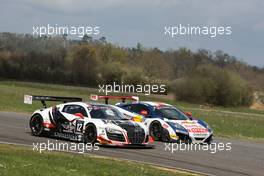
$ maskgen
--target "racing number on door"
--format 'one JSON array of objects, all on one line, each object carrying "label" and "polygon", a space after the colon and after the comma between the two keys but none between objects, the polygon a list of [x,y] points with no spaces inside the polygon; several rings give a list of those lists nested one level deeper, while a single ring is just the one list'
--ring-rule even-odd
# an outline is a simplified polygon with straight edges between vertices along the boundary
[{"label": "racing number on door", "polygon": [[76,126],[75,131],[78,132],[82,132],[83,131],[84,121],[76,121]]}]

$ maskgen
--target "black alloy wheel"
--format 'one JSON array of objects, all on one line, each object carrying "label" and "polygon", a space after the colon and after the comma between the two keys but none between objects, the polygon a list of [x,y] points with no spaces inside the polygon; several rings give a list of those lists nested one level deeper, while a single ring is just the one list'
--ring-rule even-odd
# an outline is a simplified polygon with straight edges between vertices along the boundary
[{"label": "black alloy wheel", "polygon": [[162,128],[159,122],[152,122],[151,126],[150,124],[150,130],[149,128],[150,132],[150,136],[151,136],[153,137],[155,141],[161,140],[162,136]]},{"label": "black alloy wheel", "polygon": [[84,142],[87,143],[94,144],[97,140],[97,134],[96,127],[92,124],[88,124],[85,129],[84,136]]},{"label": "black alloy wheel", "polygon": [[30,120],[30,127],[32,135],[37,136],[41,136],[43,134],[44,130],[43,121],[42,117],[38,114],[34,115],[33,115]]}]

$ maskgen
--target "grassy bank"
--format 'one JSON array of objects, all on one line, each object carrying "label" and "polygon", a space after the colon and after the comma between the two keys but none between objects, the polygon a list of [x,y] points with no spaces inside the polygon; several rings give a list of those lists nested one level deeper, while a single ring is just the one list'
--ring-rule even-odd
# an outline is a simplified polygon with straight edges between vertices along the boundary
[{"label": "grassy bank", "polygon": [[252,139],[259,140],[263,141],[264,139],[264,127],[263,129],[264,121],[264,116],[259,115],[257,116],[246,114],[224,112],[199,110],[192,110],[192,112],[194,116],[204,120],[211,126],[217,136],[226,137],[238,138],[245,139]]},{"label": "grassy bank", "polygon": [[[174,104],[182,109],[186,111],[191,111],[195,117],[203,119],[214,129],[216,135],[219,136],[239,138],[243,138],[248,139],[248,138],[259,139],[264,140],[264,111],[252,110],[246,107],[234,108],[229,108],[217,107],[211,108],[201,107],[200,105],[192,104],[181,102],[177,102],[164,96],[144,96],[140,95],[140,100],[150,100],[168,102],[166,103]],[[19,82],[9,81],[0,81],[0,111],[32,112],[42,106],[41,105],[40,102],[34,102],[33,105],[29,105],[23,104],[23,95],[26,94],[44,95],[65,96],[74,96],[81,97],[88,101],[91,93],[98,94],[98,90],[89,88],[57,85],[34,83]]]},{"label": "grassy bank", "polygon": [[3,176],[21,175],[34,176],[36,175],[41,176],[78,176],[83,175],[90,176],[113,176],[111,175],[120,176],[125,176],[123,175],[132,176],[173,176],[171,175],[181,176],[192,175],[178,171],[173,171],[163,170],[150,166],[143,164],[137,164],[130,162],[110,159],[89,157],[89,156],[55,152],[47,152],[41,153],[35,152],[30,148],[19,147],[11,145],[0,145],[0,175]]}]

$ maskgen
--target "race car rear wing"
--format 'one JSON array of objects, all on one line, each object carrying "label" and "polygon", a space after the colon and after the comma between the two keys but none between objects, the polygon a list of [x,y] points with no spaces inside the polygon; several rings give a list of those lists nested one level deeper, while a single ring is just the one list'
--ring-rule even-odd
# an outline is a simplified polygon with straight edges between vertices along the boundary
[{"label": "race car rear wing", "polygon": [[64,103],[69,102],[81,102],[82,100],[82,98],[74,97],[63,97],[51,96],[47,96],[31,95],[24,95],[24,103],[27,104],[32,104],[33,101],[41,101],[42,104],[44,108],[47,108],[46,101],[59,101]]},{"label": "race car rear wing", "polygon": [[100,99],[105,99],[105,104],[108,104],[110,98],[111,99],[121,99],[124,104],[126,100],[130,100],[139,101],[139,97],[135,96],[113,96],[97,95],[90,95],[90,99],[96,101]]}]

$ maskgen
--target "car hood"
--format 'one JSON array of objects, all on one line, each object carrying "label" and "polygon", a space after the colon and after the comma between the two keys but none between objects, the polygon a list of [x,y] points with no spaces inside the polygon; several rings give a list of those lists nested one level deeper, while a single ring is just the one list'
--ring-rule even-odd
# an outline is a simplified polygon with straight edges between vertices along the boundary
[{"label": "car hood", "polygon": [[106,127],[113,129],[120,130],[124,130],[128,131],[130,129],[141,129],[145,131],[147,130],[139,123],[129,120],[107,120],[109,121],[104,121],[106,125]]}]

